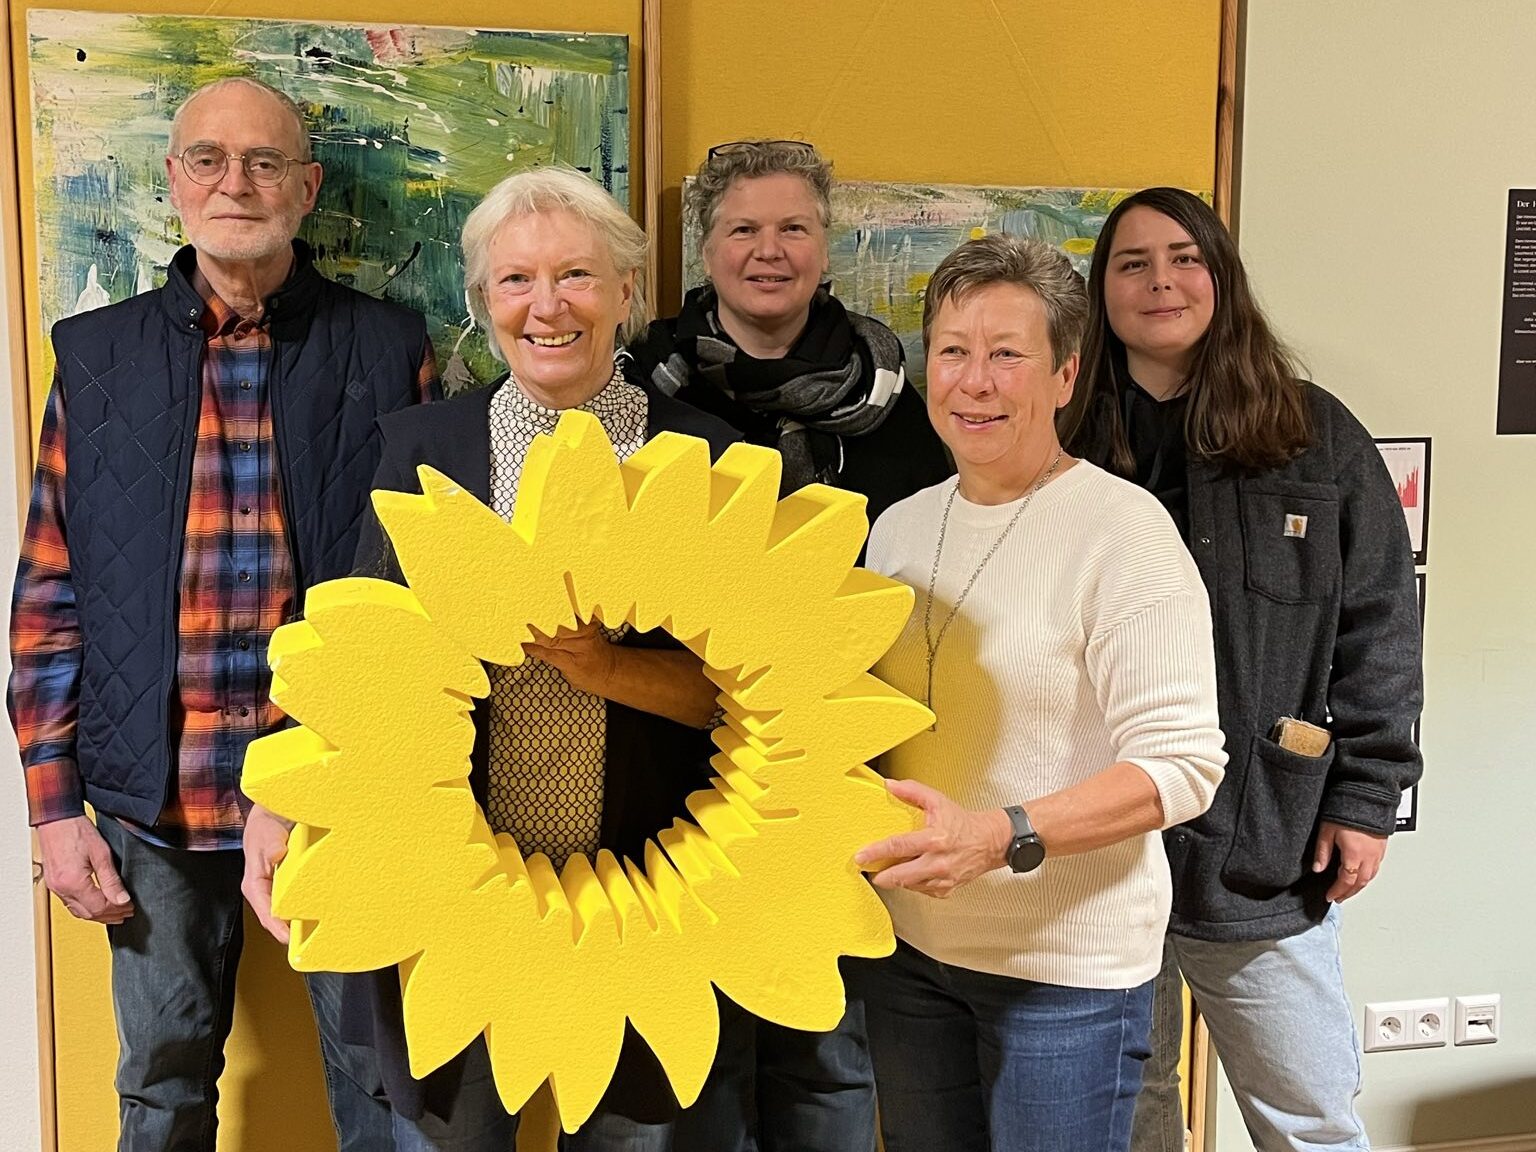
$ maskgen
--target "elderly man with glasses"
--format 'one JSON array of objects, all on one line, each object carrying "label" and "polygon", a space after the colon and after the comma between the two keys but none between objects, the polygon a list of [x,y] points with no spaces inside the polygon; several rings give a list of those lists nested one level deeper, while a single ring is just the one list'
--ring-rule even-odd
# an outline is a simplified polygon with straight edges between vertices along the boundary
[{"label": "elderly man with glasses", "polygon": [[[242,941],[242,879],[271,876],[263,844],[241,846],[247,811],[239,780],[247,744],[284,723],[268,696],[267,646],[273,629],[300,612],[305,589],[348,572],[379,451],[375,417],[433,397],[440,387],[423,317],[326,280],[296,233],[322,185],[303,116],[286,95],[251,79],[214,82],[191,95],[174,117],[166,173],[188,244],[174,256],[164,287],[60,322],[51,331],[57,368],[43,423],[11,622],[13,665],[9,696],[46,883],[74,916],[107,926],[119,1041],[120,1149],[213,1150],[217,1093]],[[333,976],[310,978],[341,1149],[389,1148],[388,1112],[378,1104],[371,1053],[339,1042]]]}]

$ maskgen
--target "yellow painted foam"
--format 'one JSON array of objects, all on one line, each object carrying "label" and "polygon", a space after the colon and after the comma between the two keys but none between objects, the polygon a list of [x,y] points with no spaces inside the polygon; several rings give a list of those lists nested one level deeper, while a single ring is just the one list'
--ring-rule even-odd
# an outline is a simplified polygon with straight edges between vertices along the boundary
[{"label": "yellow painted foam", "polygon": [[[590,1116],[613,1075],[627,1018],[655,1051],[681,1103],[695,1101],[716,1053],[719,1019],[712,985],[758,1016],[799,1029],[830,1030],[845,1011],[838,956],[885,956],[895,947],[887,913],[851,860],[858,847],[921,824],[921,815],[892,799],[865,762],[930,724],[929,711],[866,673],[901,629],[911,609],[911,589],[852,566],[867,530],[862,497],[818,484],[778,501],[780,458],[772,450],[735,444],[712,467],[705,441],[664,432],[621,465],[595,417],[571,411],[529,450],[511,525],[436,471],[420,468],[423,495],[376,492],[373,499],[410,587],[369,579],[336,580],[309,591],[305,620],[278,629],[271,646],[274,701],[303,725],[254,742],[244,765],[244,788],[254,800],[299,823],[274,883],[274,910],[294,925],[289,958],[295,969],[357,971],[400,964],[411,1072],[423,1077],[485,1032],[502,1103],[514,1112],[548,1079],[567,1132]],[[646,630],[662,625],[704,660],[726,713],[712,764],[721,775],[686,801],[691,818],[657,830],[641,861],[573,857],[558,877],[543,854],[523,858],[509,836],[493,834],[468,788],[472,701],[489,691],[482,661],[516,665],[530,636],[593,617]]]}]

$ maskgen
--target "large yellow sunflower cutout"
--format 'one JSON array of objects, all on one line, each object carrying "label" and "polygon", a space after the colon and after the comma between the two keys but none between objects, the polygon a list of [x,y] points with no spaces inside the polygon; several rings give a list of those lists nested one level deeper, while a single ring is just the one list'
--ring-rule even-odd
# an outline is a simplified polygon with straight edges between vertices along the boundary
[{"label": "large yellow sunflower cutout", "polygon": [[[243,774],[249,796],[298,823],[274,884],[274,912],[293,924],[289,961],[299,970],[359,971],[400,964],[411,1071],[424,1077],[484,1033],[502,1102],[514,1112],[548,1079],[565,1130],[574,1131],[593,1111],[615,1070],[627,1018],[654,1051],[682,1103],[696,1100],[718,1045],[716,988],[754,1014],[795,1028],[829,1030],[845,1011],[838,956],[885,956],[895,947],[888,915],[851,860],[858,847],[921,824],[921,815],[892,799],[866,763],[930,723],[928,710],[866,673],[899,632],[912,607],[910,589],[853,565],[866,533],[863,497],[816,485],[778,501],[780,458],[770,450],[736,444],[712,466],[705,441],[664,432],[621,465],[595,417],[572,411],[530,448],[510,525],[438,472],[421,468],[422,495],[375,492],[374,502],[410,586],[347,578],[311,590],[304,620],[278,629],[271,646],[274,700],[302,725],[253,743]],[[688,815],[649,840],[642,861],[572,856],[558,877],[544,855],[522,856],[509,836],[493,834],[468,785],[472,703],[490,688],[482,662],[518,665],[534,628],[548,636],[580,619],[667,630],[703,660],[724,708],[711,788],[688,797]]]}]

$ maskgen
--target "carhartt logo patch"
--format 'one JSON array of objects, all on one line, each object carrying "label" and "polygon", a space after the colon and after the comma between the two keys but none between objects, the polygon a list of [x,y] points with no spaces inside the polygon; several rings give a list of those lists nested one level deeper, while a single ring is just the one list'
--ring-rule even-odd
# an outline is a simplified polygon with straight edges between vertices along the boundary
[{"label": "carhartt logo patch", "polygon": [[1303,515],[1287,513],[1284,518],[1284,536],[1291,538],[1305,538],[1307,533],[1308,517]]}]

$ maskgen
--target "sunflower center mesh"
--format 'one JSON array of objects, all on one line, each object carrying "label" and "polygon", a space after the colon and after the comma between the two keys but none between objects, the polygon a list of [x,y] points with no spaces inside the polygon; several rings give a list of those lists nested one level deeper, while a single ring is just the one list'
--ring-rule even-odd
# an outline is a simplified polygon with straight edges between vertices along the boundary
[{"label": "sunflower center mesh", "polygon": [[[572,854],[592,855],[597,852],[603,807],[607,706],[603,698],[574,689],[555,667],[531,658],[516,667],[491,665],[489,776],[487,819],[495,831],[510,833],[524,855],[543,851],[558,870]],[[515,509],[516,490],[528,449],[537,435],[554,433],[561,413],[529,400],[510,377],[498,390],[490,405],[490,435],[492,447],[492,508],[509,522]],[[579,408],[597,416],[621,461],[639,450],[646,440],[647,400],[643,390],[625,381],[617,366],[608,386]],[[608,642],[617,642],[629,626],[601,629]]]}]

